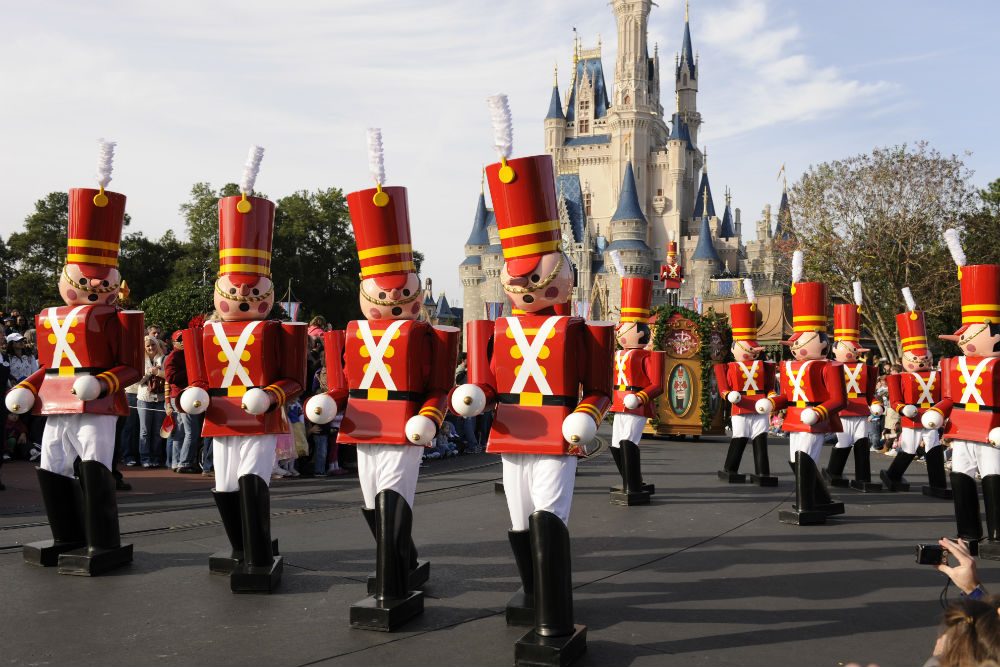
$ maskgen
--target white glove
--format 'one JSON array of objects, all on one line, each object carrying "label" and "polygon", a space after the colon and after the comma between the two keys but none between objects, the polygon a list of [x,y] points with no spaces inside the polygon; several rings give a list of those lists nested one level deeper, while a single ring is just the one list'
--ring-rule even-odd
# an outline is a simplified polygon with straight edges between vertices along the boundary
[{"label": "white glove", "polygon": [[641,402],[638,397],[634,394],[627,394],[623,399],[623,404],[625,408],[631,410],[639,408],[641,404]]},{"label": "white glove", "polygon": [[884,414],[884,407],[880,404],[872,404],[870,407],[870,411],[872,415],[877,416]]},{"label": "white glove", "polygon": [[485,408],[486,404],[486,395],[480,387],[474,384],[464,384],[457,387],[453,392],[451,403],[453,411],[457,414],[464,417],[472,417],[481,414]]},{"label": "white glove", "polygon": [[562,434],[566,441],[584,448],[591,443],[596,435],[597,429],[597,425],[592,417],[580,412],[575,412],[567,416],[564,420],[562,426]]},{"label": "white glove", "polygon": [[772,411],[773,407],[771,400],[766,398],[763,398],[758,400],[755,404],[755,410],[760,414],[768,414]]},{"label": "white glove", "polygon": [[183,411],[189,414],[200,414],[205,412],[209,406],[210,398],[209,394],[205,390],[198,387],[188,387],[180,394],[180,405]]},{"label": "white glove", "polygon": [[988,441],[991,445],[996,446],[1000,446],[1000,427],[996,427],[991,429],[988,435]]},{"label": "white glove", "polygon": [[405,433],[408,440],[415,445],[429,446],[433,445],[434,437],[437,431],[437,425],[429,418],[422,415],[416,415],[408,419],[405,426]]},{"label": "white glove", "polygon": [[908,404],[903,406],[901,413],[905,418],[913,419],[916,415],[919,409],[914,405]]},{"label": "white glove", "polygon": [[943,416],[938,412],[929,410],[922,415],[921,422],[923,427],[929,429],[939,429],[943,422]]},{"label": "white glove", "polygon": [[819,420],[819,413],[812,408],[807,407],[800,413],[801,421],[806,425],[812,425],[816,424]]},{"label": "white glove", "polygon": [[100,396],[101,388],[100,380],[93,376],[88,374],[77,376],[73,384],[71,392],[82,401],[87,401],[95,399]]},{"label": "white glove", "polygon": [[263,389],[257,388],[250,388],[244,395],[242,401],[242,407],[248,414],[255,415],[262,415],[270,409],[271,405],[271,400],[267,393]]},{"label": "white glove", "polygon": [[338,411],[336,402],[332,397],[325,393],[313,395],[306,403],[305,408],[305,414],[309,421],[315,424],[326,424],[331,422],[336,416]]},{"label": "white glove", "polygon": [[730,403],[735,404],[739,403],[741,399],[741,394],[737,391],[731,391],[727,393],[726,398]]},{"label": "white glove", "polygon": [[29,390],[22,387],[15,387],[8,392],[5,398],[5,405],[10,412],[16,414],[23,414],[30,411],[35,401],[35,395]]}]

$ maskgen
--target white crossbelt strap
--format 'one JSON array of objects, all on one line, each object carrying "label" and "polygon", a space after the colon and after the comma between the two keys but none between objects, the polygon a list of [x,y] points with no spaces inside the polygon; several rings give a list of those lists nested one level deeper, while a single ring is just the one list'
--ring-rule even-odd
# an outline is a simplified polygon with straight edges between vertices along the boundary
[{"label": "white crossbelt strap", "polygon": [[970,375],[967,365],[967,357],[961,355],[958,359],[958,367],[965,382],[965,387],[960,402],[965,403],[975,402],[979,405],[984,405],[985,403],[980,390],[977,385],[981,374],[994,359],[988,357],[981,360]]},{"label": "white crossbelt strap", "polygon": [[800,368],[797,374],[793,369],[791,361],[786,361],[786,374],[793,390],[792,401],[808,401],[808,397],[805,392],[803,385],[805,374],[807,369],[813,360],[807,360]]},{"label": "white crossbelt strap", "polygon": [[222,380],[221,388],[227,388],[233,385],[234,380],[238,377],[243,386],[248,387],[252,386],[253,382],[244,368],[242,356],[254,330],[261,321],[252,321],[247,324],[236,341],[235,347],[231,346],[225,331],[221,323],[215,322],[211,323],[215,337],[227,361],[227,367]]},{"label": "white crossbelt strap", "polygon": [[745,393],[749,391],[759,391],[759,387],[754,376],[758,368],[759,360],[754,360],[749,370],[743,362],[737,361],[738,366],[744,374],[746,380],[743,387],[742,392]]},{"label": "white crossbelt strap", "polygon": [[629,383],[626,376],[626,366],[629,358],[633,350],[629,349],[624,351],[616,351],[616,361],[615,359],[617,373],[616,384],[619,385],[628,385]]},{"label": "white crossbelt strap", "polygon": [[852,372],[851,367],[845,364],[843,367],[845,380],[845,388],[848,393],[862,394],[864,393],[860,387],[860,378],[863,367],[863,363],[858,363]]},{"label": "white crossbelt strap", "polygon": [[934,403],[932,392],[934,386],[936,375],[936,371],[932,371],[926,383],[924,380],[918,373],[912,372],[911,373],[920,389],[920,395],[916,401],[917,404],[930,403]]},{"label": "white crossbelt strap", "polygon": [[530,376],[534,381],[542,395],[552,395],[553,393],[538,363],[538,358],[550,332],[562,316],[551,316],[545,320],[529,345],[518,318],[512,317],[506,318],[508,326],[513,335],[514,341],[522,356],[521,367],[511,388],[511,393],[522,393]]},{"label": "white crossbelt strap", "polygon": [[73,308],[60,325],[57,314],[57,308],[49,307],[47,316],[56,340],[53,356],[53,363],[56,368],[60,367],[64,355],[73,368],[78,368],[82,365],[67,339],[67,335],[73,321],[86,306],[82,305]]},{"label": "white crossbelt strap", "polygon": [[358,322],[358,329],[361,334],[363,342],[370,353],[368,367],[358,388],[365,390],[370,388],[376,376],[379,377],[387,390],[393,391],[397,388],[384,362],[384,355],[396,333],[407,320],[395,320],[385,330],[377,344],[367,321],[362,320]]}]

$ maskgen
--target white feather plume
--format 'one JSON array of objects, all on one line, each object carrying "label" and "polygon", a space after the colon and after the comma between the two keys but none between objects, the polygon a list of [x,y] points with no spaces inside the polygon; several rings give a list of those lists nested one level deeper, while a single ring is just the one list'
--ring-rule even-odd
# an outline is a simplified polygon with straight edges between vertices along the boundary
[{"label": "white feather plume", "polygon": [[106,188],[112,179],[113,163],[114,155],[116,147],[116,142],[106,140],[102,138],[98,140],[99,148],[97,171],[97,181],[101,188]]},{"label": "white feather plume", "polygon": [[802,250],[797,250],[793,252],[792,263],[792,282],[796,283],[801,281],[804,271],[804,256]]},{"label": "white feather plume", "polygon": [[915,311],[917,308],[915,300],[909,287],[902,287],[902,293],[906,307],[908,311]]},{"label": "white feather plume", "polygon": [[944,238],[955,264],[960,267],[965,266],[966,262],[966,257],[962,247],[958,231],[954,229],[949,229],[944,231]]},{"label": "white feather plume", "polygon": [[612,250],[609,254],[617,272],[621,276],[625,276],[625,268],[619,252],[618,250]]},{"label": "white feather plume", "polygon": [[244,167],[243,175],[240,186],[241,192],[248,195],[252,194],[258,174],[264,151],[263,146],[252,145],[249,150],[247,161]]},{"label": "white feather plume", "polygon": [[491,114],[494,136],[495,147],[502,160],[506,160],[512,154],[513,138],[513,132],[511,114],[507,95],[502,93],[487,98]]},{"label": "white feather plume", "polygon": [[380,128],[369,128],[367,131],[367,139],[369,167],[372,177],[377,184],[381,185],[385,183],[385,178],[384,155],[381,130]]},{"label": "white feather plume", "polygon": [[857,306],[862,306],[863,302],[862,283],[859,281],[855,281],[852,283],[853,291],[854,301]]},{"label": "white feather plume", "polygon": [[675,232],[671,229],[668,233],[668,241],[670,242],[674,242],[675,240]]},{"label": "white feather plume", "polygon": [[744,290],[746,297],[746,301],[749,303],[754,303],[756,300],[756,296],[752,279],[748,278],[744,278],[743,283]]}]

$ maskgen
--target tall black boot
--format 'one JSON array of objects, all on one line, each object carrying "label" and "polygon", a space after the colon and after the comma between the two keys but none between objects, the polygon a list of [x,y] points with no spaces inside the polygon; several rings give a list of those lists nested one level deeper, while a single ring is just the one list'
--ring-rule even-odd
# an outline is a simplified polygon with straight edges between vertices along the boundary
[{"label": "tall black boot", "polygon": [[[228,550],[222,550],[211,555],[209,560],[210,572],[214,574],[229,575],[239,565],[244,561],[244,555],[242,519],[240,504],[240,495],[238,491],[230,492],[212,491],[213,497],[217,506],[230,546]],[[272,538],[272,555],[279,556],[278,540]]]},{"label": "tall black boot", "polygon": [[778,478],[770,474],[767,444],[768,436],[766,431],[756,436],[752,441],[752,448],[753,452],[755,473],[750,476],[751,482],[763,487],[770,487],[778,485]]},{"label": "tall black boot", "polygon": [[64,553],[58,557],[59,574],[87,576],[98,575],[130,563],[133,558],[133,545],[121,545],[115,481],[111,471],[101,462],[92,460],[80,462],[80,478],[84,496],[84,525],[87,547]]},{"label": "tall black boot", "polygon": [[609,447],[611,454],[622,481],[622,487],[611,487],[610,492],[622,491],[625,487],[625,470],[623,460],[623,455],[621,445],[621,440],[618,447],[613,446]]},{"label": "tall black boot", "polygon": [[[410,569],[408,590],[419,590],[425,585],[429,578],[429,571],[430,565],[429,561],[419,561],[416,547],[411,538],[410,545]],[[377,538],[376,510],[362,507],[362,512],[372,534],[373,538]],[[367,576],[367,595],[374,595],[376,591],[376,575],[372,573]]]},{"label": "tall black boot", "polygon": [[848,480],[843,476],[843,472],[851,452],[851,448],[842,448],[834,447],[831,453],[829,462],[827,467],[822,470],[822,477],[829,485],[837,487],[847,487],[849,484]]},{"label": "tall black boot", "polygon": [[233,570],[230,576],[230,585],[233,593],[271,593],[279,584],[283,568],[283,557],[274,555],[272,541],[270,535],[270,513],[269,490],[266,481],[254,474],[248,474],[239,478],[239,496],[243,537],[244,561]]},{"label": "tall black boot", "polygon": [[982,537],[982,528],[976,479],[962,473],[952,472],[950,476],[952,489],[958,537],[969,541],[971,547],[977,546]]},{"label": "tall black boot", "polygon": [[515,665],[569,665],[586,650],[586,627],[574,624],[573,614],[570,542],[568,529],[561,519],[550,512],[539,510],[530,515],[529,525],[535,584],[535,614],[534,627],[515,644]]},{"label": "tall black boot", "polygon": [[419,591],[411,591],[408,587],[409,582],[412,520],[412,510],[404,498],[394,490],[383,490],[376,497],[376,536],[377,548],[375,594],[351,606],[350,611],[351,627],[383,631],[392,631],[423,611],[423,594]]},{"label": "tall black boot", "polygon": [[48,567],[57,565],[59,555],[86,546],[86,537],[84,531],[83,506],[83,495],[81,486],[77,479],[37,468],[37,476],[53,539],[26,544],[23,549],[23,559],[28,563]]},{"label": "tall black boot", "polygon": [[870,454],[870,442],[868,438],[861,438],[855,442],[853,446],[855,470],[855,479],[850,482],[850,487],[854,489],[865,493],[881,491],[883,487],[880,482],[872,482],[871,477]]},{"label": "tall black boot", "polygon": [[880,471],[880,477],[887,490],[895,492],[904,492],[910,490],[910,485],[903,475],[916,455],[905,453],[900,449],[888,469]]},{"label": "tall black boot", "polygon": [[945,447],[941,444],[926,451],[925,455],[929,484],[922,488],[922,494],[929,496],[944,499],[952,499],[953,495],[951,490],[947,486],[947,478],[944,465],[945,453]]},{"label": "tall black boot", "polygon": [[612,492],[610,498],[611,504],[624,506],[643,505],[650,504],[650,493],[642,489],[642,481],[638,445],[627,440],[622,440],[620,446],[624,472],[624,484],[622,492]]},{"label": "tall black boot", "polygon": [[739,468],[744,450],[749,440],[746,438],[731,438],[725,462],[722,470],[718,470],[718,478],[724,482],[742,484],[746,483],[746,474],[739,474]]},{"label": "tall black boot", "polygon": [[639,483],[642,490],[649,493],[650,496],[655,494],[655,484],[645,483],[641,474],[641,459],[640,455],[641,449],[638,443],[635,443],[635,447],[633,453],[636,464],[639,468]]},{"label": "tall black boot", "polygon": [[517,569],[523,586],[508,602],[506,608],[506,622],[508,626],[534,626],[535,614],[535,585],[531,546],[530,530],[517,531],[509,530],[508,536]]},{"label": "tall black boot", "polygon": [[[836,502],[832,499],[829,488],[825,484],[821,476],[817,470],[814,476],[815,481],[814,486],[814,490],[815,508],[826,513],[828,517],[846,513],[844,503]],[[816,464],[813,460],[812,467],[816,470]],[[812,459],[806,455],[806,458]]]},{"label": "tall black boot", "polygon": [[995,474],[982,477],[982,486],[986,517],[987,530],[986,539],[979,544],[979,555],[981,559],[1000,560],[1000,475]]},{"label": "tall black boot", "polygon": [[827,513],[817,508],[815,495],[818,479],[815,463],[807,453],[797,450],[793,467],[795,474],[796,503],[792,510],[780,510],[778,519],[783,523],[795,525],[811,525],[822,524],[826,522]]}]

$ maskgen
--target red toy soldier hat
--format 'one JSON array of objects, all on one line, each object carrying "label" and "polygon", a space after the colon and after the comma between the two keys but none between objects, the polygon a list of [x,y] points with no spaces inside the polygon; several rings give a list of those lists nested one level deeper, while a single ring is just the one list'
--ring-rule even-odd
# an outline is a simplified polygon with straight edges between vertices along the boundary
[{"label": "red toy soldier hat", "polygon": [[962,325],[954,335],[961,336],[970,325],[1000,323],[1000,265],[984,264],[982,265],[969,265],[961,267],[960,280],[962,311]]},{"label": "red toy soldier hat", "polygon": [[113,267],[117,269],[126,200],[125,195],[111,191],[85,188],[74,188],[69,191],[68,231],[66,264],[79,264],[89,278],[105,278]]},{"label": "red toy soldier hat", "polygon": [[908,352],[919,357],[928,356],[930,352],[927,346],[927,330],[924,312],[919,310],[913,310],[895,315],[903,353]]},{"label": "red toy soldier hat", "polygon": [[254,283],[261,277],[271,277],[270,269],[275,206],[273,202],[260,197],[235,195],[219,199],[219,276],[227,275],[234,284]]},{"label": "red toy soldier hat", "polygon": [[812,282],[802,282],[793,284],[792,291],[792,314],[793,334],[788,338],[788,343],[794,342],[805,332],[826,332],[828,321],[827,315],[828,295],[826,283]]},{"label": "red toy soldier hat", "polygon": [[859,308],[856,304],[850,303],[843,304],[835,304],[833,313],[834,325],[834,340],[858,343],[860,339],[860,313]]},{"label": "red toy soldier hat", "polygon": [[365,189],[348,194],[347,200],[360,263],[362,280],[373,278],[380,287],[391,289],[403,287],[409,274],[417,272],[413,259],[406,188],[398,186]]},{"label": "red toy soldier hat", "polygon": [[508,273],[513,276],[523,276],[533,270],[542,255],[560,251],[561,238],[552,162],[550,155],[539,155],[495,163],[487,166],[486,171],[503,253]]},{"label": "red toy soldier hat", "polygon": [[751,347],[758,347],[757,337],[758,331],[759,311],[754,303],[744,303],[734,303],[730,305],[730,316],[733,338],[735,341],[744,341],[750,344]]},{"label": "red toy soldier hat", "polygon": [[650,310],[652,295],[652,283],[649,279],[638,277],[622,277],[621,282],[621,295],[620,322],[648,323],[650,315]]}]

